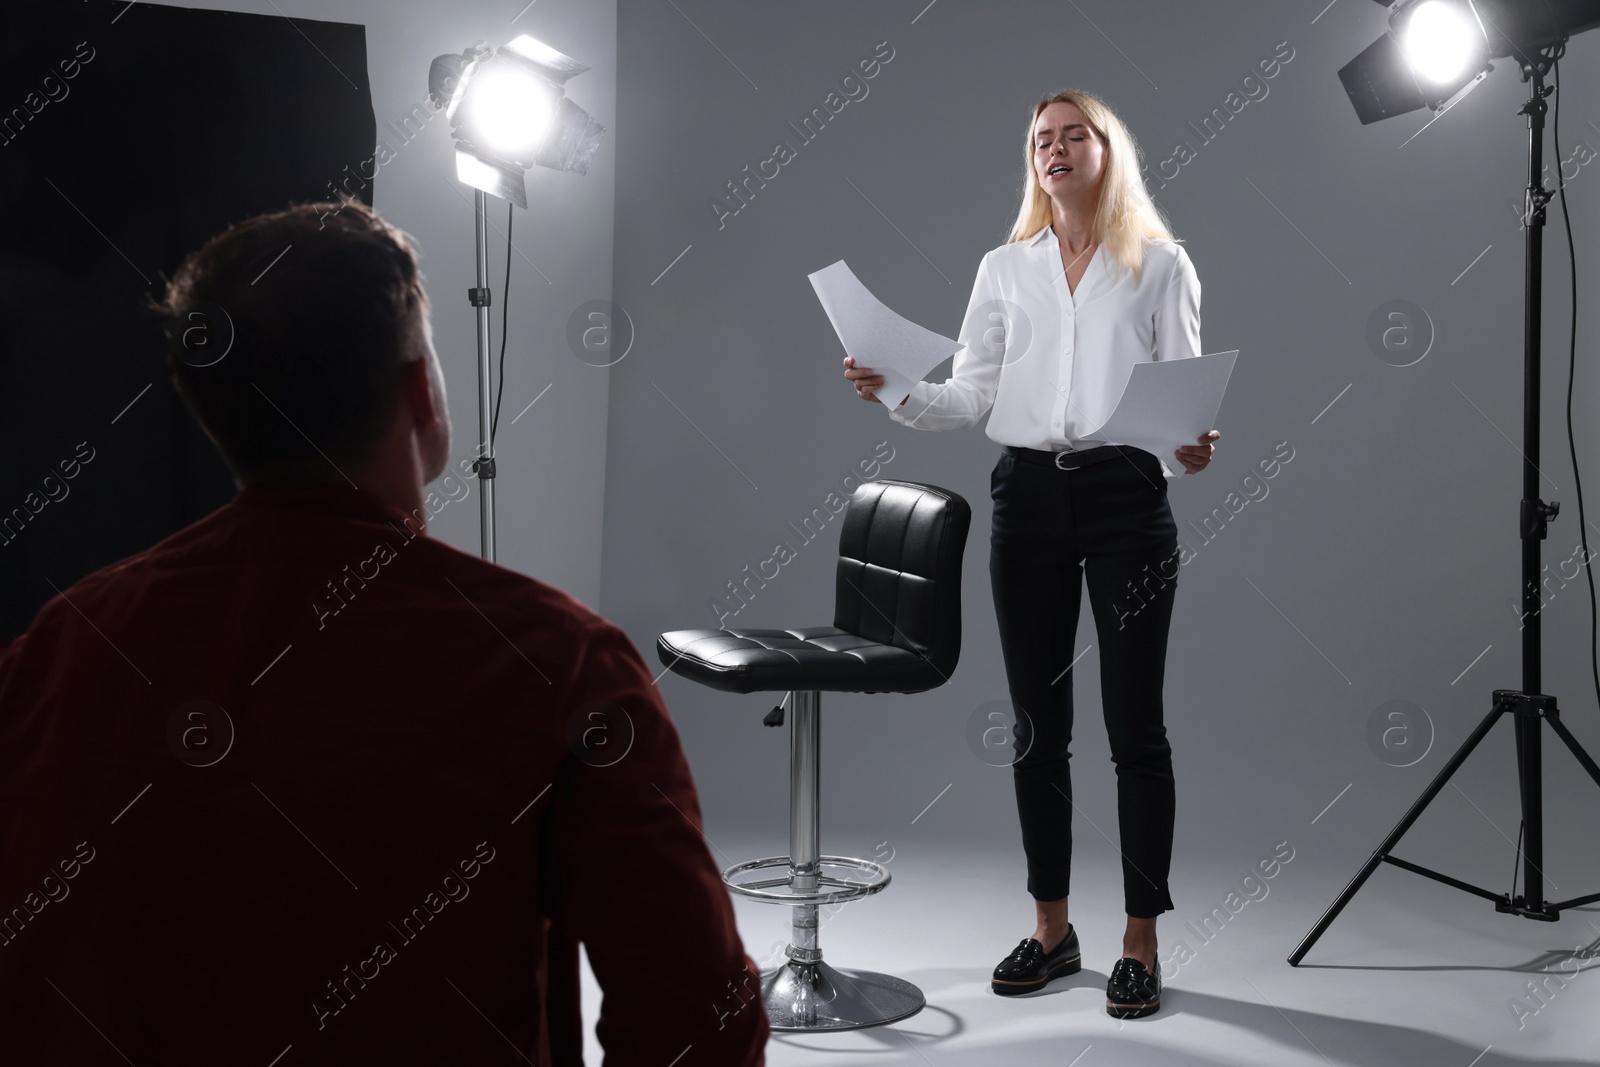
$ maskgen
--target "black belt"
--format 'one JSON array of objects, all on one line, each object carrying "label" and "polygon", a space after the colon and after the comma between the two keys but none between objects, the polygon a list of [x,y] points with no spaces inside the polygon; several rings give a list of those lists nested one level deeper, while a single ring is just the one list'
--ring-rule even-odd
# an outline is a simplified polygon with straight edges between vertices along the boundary
[{"label": "black belt", "polygon": [[1062,470],[1070,470],[1129,454],[1134,450],[1131,446],[1117,445],[1106,445],[1084,450],[1074,450],[1052,451],[1005,445],[1003,451],[1018,459],[1044,466],[1052,466]]}]

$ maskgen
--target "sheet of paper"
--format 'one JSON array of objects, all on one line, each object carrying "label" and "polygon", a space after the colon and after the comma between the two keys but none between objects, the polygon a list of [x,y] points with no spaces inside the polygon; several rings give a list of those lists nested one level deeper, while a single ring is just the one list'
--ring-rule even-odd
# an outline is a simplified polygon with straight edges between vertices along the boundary
[{"label": "sheet of paper", "polygon": [[897,314],[879,301],[856,277],[842,259],[808,276],[820,301],[847,354],[853,357],[857,367],[870,368],[886,380],[875,396],[891,409],[897,407],[909,394],[913,385],[941,362],[962,348],[960,342],[921,327]]},{"label": "sheet of paper", "polygon": [[1111,416],[1100,428],[1086,436],[1085,440],[1132,445],[1158,456],[1170,469],[1182,475],[1186,470],[1174,454],[1178,446],[1199,444],[1199,437],[1213,428],[1239,350],[1234,350],[1195,357],[1135,364],[1122,394]]}]

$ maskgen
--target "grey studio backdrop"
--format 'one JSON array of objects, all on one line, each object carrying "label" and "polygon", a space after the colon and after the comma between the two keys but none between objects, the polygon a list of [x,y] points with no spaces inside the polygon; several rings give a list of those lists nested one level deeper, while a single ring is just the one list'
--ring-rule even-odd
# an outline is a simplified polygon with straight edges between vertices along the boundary
[{"label": "grey studio backdrop", "polygon": [[[973,717],[1007,694],[988,579],[989,475],[1000,450],[982,431],[911,431],[856,398],[842,377],[842,351],[805,277],[841,257],[886,304],[927,327],[955,334],[982,254],[1002,242],[1018,207],[1021,143],[1033,100],[1062,86],[1093,90],[1118,110],[1142,146],[1153,190],[1199,271],[1205,352],[1240,349],[1211,468],[1171,484],[1170,503],[1192,557],[1180,570],[1165,688],[1179,799],[1173,891],[1179,910],[1202,911],[1220,891],[1197,873],[1206,865],[1243,871],[1283,840],[1295,848],[1307,903],[1326,904],[1489,708],[1492,688],[1517,688],[1523,257],[1518,211],[1526,168],[1525,86],[1509,63],[1425,132],[1426,112],[1361,127],[1334,72],[1383,30],[1384,10],[1373,3],[939,3],[762,5],[619,3],[616,225],[612,339],[600,605],[660,671],[653,638],[665,629],[719,625],[790,627],[830,623],[839,520],[808,542],[799,529],[854,472],[938,484],[964,495],[974,512],[964,563],[964,654],[948,686],[916,696],[827,694],[822,701],[823,851],[872,856],[966,842],[1014,850],[1021,898],[1020,847],[1009,770],[987,764],[968,742]],[[1546,544],[1545,684],[1590,752],[1600,751],[1576,499],[1563,426],[1569,273],[1558,201],[1546,233],[1544,497],[1563,503]],[[787,732],[760,726],[771,699],[717,693],[668,673],[660,679],[698,780],[707,834],[787,840]],[[1495,731],[1397,850],[1401,855],[1501,891],[1511,878],[1518,819],[1510,722]],[[1600,36],[1575,39],[1563,63],[1562,149],[1581,283],[1593,291],[1597,242]],[[1079,852],[1113,854],[1116,789],[1101,717],[1096,635],[1086,596],[1075,648],[1076,664],[1075,831]],[[1593,827],[1600,796],[1546,733],[1546,872],[1567,897],[1600,881]],[[1574,420],[1594,517],[1600,514],[1593,323],[1580,320]],[[729,596],[782,542],[795,551],[742,605]],[[1424,894],[1465,910],[1488,906],[1439,885]],[[1402,873],[1372,880],[1364,894],[1390,894]],[[829,109],[807,141],[796,127],[817,108]]]}]

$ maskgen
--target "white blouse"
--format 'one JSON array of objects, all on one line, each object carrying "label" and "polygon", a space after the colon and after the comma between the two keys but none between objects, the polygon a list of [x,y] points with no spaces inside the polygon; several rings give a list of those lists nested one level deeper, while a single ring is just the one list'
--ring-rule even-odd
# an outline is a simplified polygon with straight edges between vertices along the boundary
[{"label": "white blouse", "polygon": [[[889,410],[891,418],[915,429],[940,430],[971,427],[993,406],[985,433],[997,443],[1053,451],[1120,443],[1084,440],[1110,416],[1136,363],[1200,356],[1200,283],[1184,248],[1171,240],[1146,241],[1140,284],[1135,287],[1130,271],[1117,271],[1106,247],[1097,248],[1074,293],[1067,284],[1058,239],[1049,225],[1034,237],[995,248],[982,258],[958,341],[964,346],[954,355],[953,376],[942,383],[917,382],[903,406]],[[1161,456],[1166,477],[1176,478],[1183,471],[1175,456]]]}]

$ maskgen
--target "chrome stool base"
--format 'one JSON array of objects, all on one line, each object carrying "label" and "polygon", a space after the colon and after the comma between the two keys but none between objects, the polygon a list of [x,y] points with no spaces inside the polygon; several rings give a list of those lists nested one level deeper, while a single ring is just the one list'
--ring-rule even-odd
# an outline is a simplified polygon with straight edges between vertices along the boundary
[{"label": "chrome stool base", "polygon": [[[816,691],[791,691],[785,702],[790,702],[791,755],[790,855],[757,859],[729,866],[721,873],[728,890],[755,900],[790,906],[792,931],[785,964],[762,974],[762,1000],[771,1030],[793,1032],[845,1031],[881,1025],[917,1014],[926,1004],[922,991],[909,982],[878,972],[838,969],[824,962],[818,940],[819,906],[835,905],[878,893],[890,883],[890,871],[883,865],[869,860],[820,854],[819,824],[820,693]],[[748,879],[742,876],[776,869],[784,872],[776,877]]]},{"label": "chrome stool base", "polygon": [[894,1022],[918,1013],[925,1005],[925,997],[916,986],[897,977],[868,971],[842,970],[821,961],[806,963],[791,960],[762,976],[762,999],[771,1030],[783,1032],[814,1032],[855,1030]]}]

